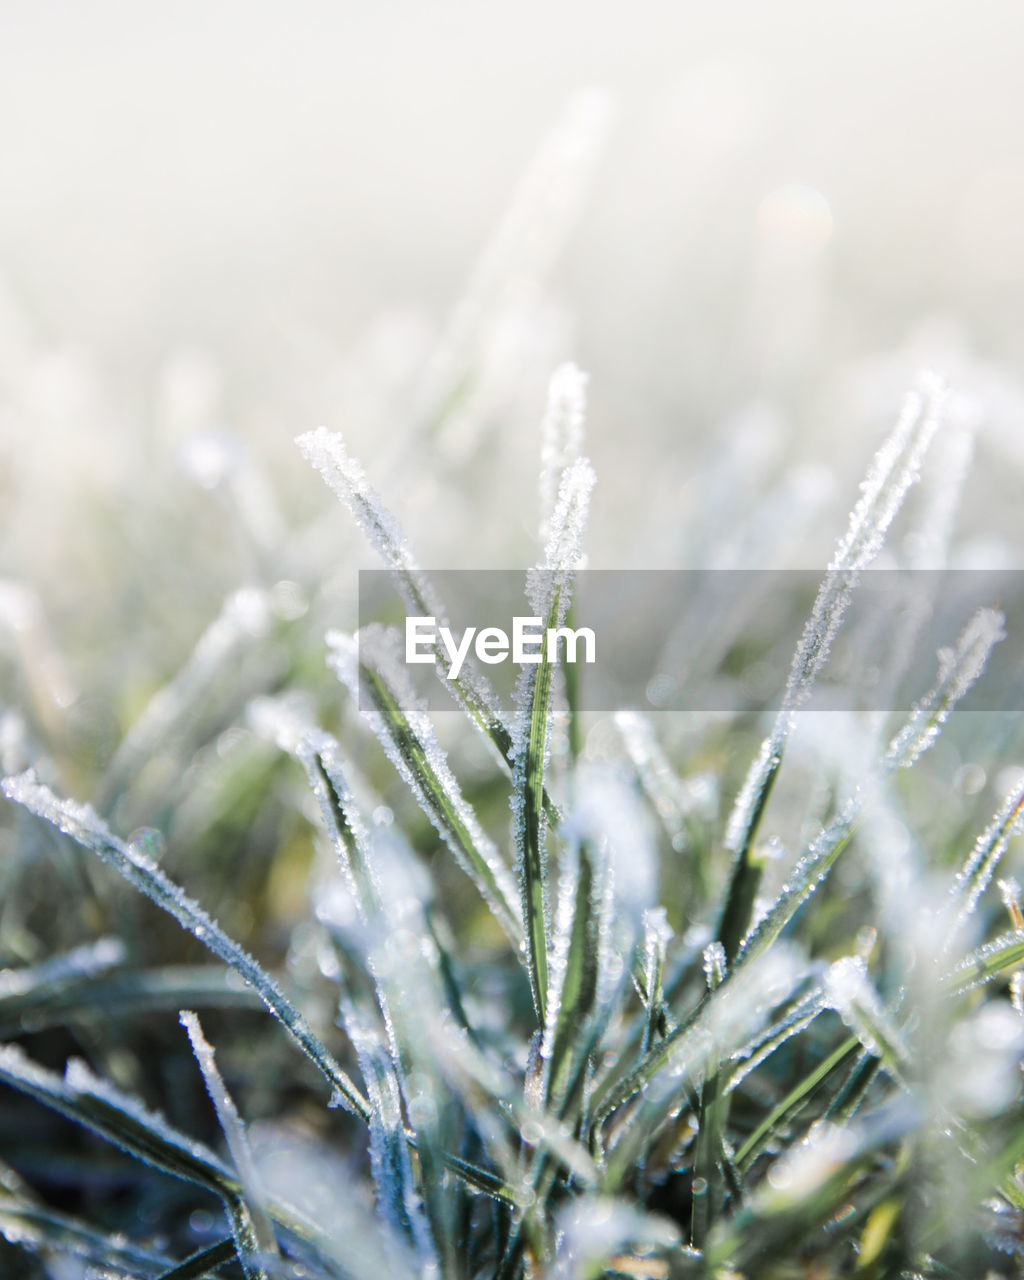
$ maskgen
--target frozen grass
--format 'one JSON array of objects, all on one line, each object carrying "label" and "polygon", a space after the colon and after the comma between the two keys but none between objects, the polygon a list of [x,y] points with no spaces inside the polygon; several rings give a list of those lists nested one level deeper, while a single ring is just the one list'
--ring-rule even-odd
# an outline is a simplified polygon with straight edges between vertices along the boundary
[{"label": "frozen grass", "polygon": [[[993,716],[978,745],[940,750],[1008,625],[991,601],[914,676],[925,691],[901,723],[837,722],[827,750],[800,748],[805,704],[839,637],[861,573],[879,556],[918,478],[930,485],[914,547],[931,568],[944,561],[970,448],[937,380],[925,376],[875,455],[802,632],[778,716],[766,727],[739,716],[678,725],[633,714],[586,719],[567,674],[547,660],[524,668],[508,711],[480,673],[437,667],[454,709],[442,726],[416,701],[387,629],[338,632],[331,592],[289,581],[233,593],[179,672],[147,700],[103,770],[75,758],[49,716],[3,707],[7,833],[0,984],[0,1151],[0,1218],[6,1273],[18,1277],[419,1277],[431,1280],[838,1276],[1012,1275],[1024,1264],[1024,916],[1012,872],[1024,793],[1003,752],[1007,718]],[[596,474],[584,454],[585,376],[569,364],[556,370],[540,432],[539,564],[525,576],[531,607],[551,627],[569,616]],[[467,408],[460,394],[528,244],[529,199],[497,241],[427,372],[416,438],[460,440]],[[379,553],[410,613],[445,613],[398,521],[337,435],[319,428],[297,442]],[[587,99],[570,119],[536,182],[565,156],[572,199],[601,105]],[[980,755],[998,783],[957,793],[951,782]],[[911,650],[903,617],[889,639],[893,682]],[[141,813],[168,834],[126,827]],[[926,473],[933,439],[940,473]],[[91,789],[95,808],[69,797]]]}]

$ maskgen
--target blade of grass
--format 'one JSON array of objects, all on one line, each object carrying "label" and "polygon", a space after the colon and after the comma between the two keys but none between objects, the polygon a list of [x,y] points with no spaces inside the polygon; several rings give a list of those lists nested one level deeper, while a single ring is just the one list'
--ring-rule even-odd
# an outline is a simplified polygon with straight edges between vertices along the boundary
[{"label": "blade of grass", "polygon": [[781,765],[797,709],[808,697],[827,660],[850,603],[860,573],[881,550],[888,529],[916,478],[938,425],[945,392],[937,380],[929,376],[922,379],[920,388],[907,398],[897,424],[873,460],[844,537],[840,539],[796,649],[781,706],[772,730],[750,770],[739,794],[727,830],[726,847],[735,853],[718,932],[731,966],[748,931],[761,871],[752,858],[755,840]]},{"label": "blade of grass", "polygon": [[370,1111],[364,1097],[312,1030],[306,1020],[257,961],[223,931],[211,917],[138,848],[115,837],[89,807],[59,799],[30,772],[3,781],[3,791],[10,798],[95,853],[138,890],[147,896],[233,969],[254,990],[332,1086],[334,1101],[366,1121]]},{"label": "blade of grass", "polygon": [[112,1236],[82,1220],[40,1204],[29,1203],[5,1196],[0,1199],[0,1234],[29,1252],[45,1255],[52,1252],[68,1255],[98,1268],[114,1268],[129,1275],[139,1275],[158,1280],[172,1263],[163,1253],[130,1242],[120,1235]]},{"label": "blade of grass", "polygon": [[354,638],[337,633],[328,634],[332,666],[350,691],[385,750],[431,822],[470,878],[511,940],[518,946],[522,928],[513,906],[515,891],[513,879],[460,791],[425,713],[417,706],[388,635],[377,628],[367,628]]},{"label": "blade of grass", "polygon": [[268,1280],[264,1262],[279,1256],[276,1237],[265,1206],[263,1191],[241,1117],[217,1067],[213,1050],[203,1032],[197,1015],[189,1010],[180,1013],[180,1020],[186,1031],[227,1144],[243,1193],[237,1202],[233,1218],[239,1257],[246,1275],[254,1280]]},{"label": "blade of grass", "polygon": [[232,1260],[235,1255],[235,1240],[230,1236],[193,1255],[171,1269],[161,1273],[157,1280],[198,1280],[212,1274],[217,1267]]},{"label": "blade of grass", "polygon": [[186,965],[139,972],[114,973],[106,977],[70,978],[51,989],[37,987],[25,993],[0,997],[0,1037],[42,1030],[75,1018],[118,1017],[158,1010],[176,1011],[184,1006],[258,1008],[265,1007],[255,991],[242,985],[232,970],[211,965]]},{"label": "blade of grass", "polygon": [[969,953],[943,981],[953,995],[961,995],[987,983],[1010,976],[1024,964],[1024,931],[1016,930],[1000,937]]},{"label": "blade of grass", "polygon": [[571,915],[571,923],[559,928],[557,920],[551,968],[556,980],[551,983],[546,1026],[540,1052],[547,1065],[545,1104],[559,1112],[565,1098],[568,1078],[579,1043],[580,1032],[590,1016],[597,991],[601,937],[600,911],[604,896],[600,883],[596,880],[593,850],[588,840],[582,840],[576,852],[576,867],[564,870],[558,913],[562,918]]},{"label": "blade of grass", "polygon": [[[523,916],[532,992],[539,1025],[543,1028],[547,1023],[548,985],[547,939],[550,934],[547,895],[545,780],[552,717],[551,690],[556,658],[545,643],[537,660],[524,665],[517,680],[512,804]],[[543,568],[528,575],[528,594],[536,615],[544,621],[545,636],[563,625],[571,602],[573,575],[581,557],[583,532],[595,477],[588,459],[578,457],[561,476],[557,505],[550,520]]]},{"label": "blade of grass", "polygon": [[789,1091],[761,1122],[736,1151],[735,1161],[741,1172],[746,1172],[776,1131],[789,1121],[808,1104],[831,1077],[856,1060],[862,1046],[857,1036],[850,1036]]}]

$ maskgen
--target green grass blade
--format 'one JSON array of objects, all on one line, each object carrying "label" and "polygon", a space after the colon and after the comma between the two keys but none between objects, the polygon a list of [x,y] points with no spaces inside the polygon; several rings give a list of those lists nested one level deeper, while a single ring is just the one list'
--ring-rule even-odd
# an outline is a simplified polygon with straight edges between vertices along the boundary
[{"label": "green grass blade", "polygon": [[386,633],[370,627],[354,638],[333,633],[327,638],[332,648],[331,663],[358,703],[384,749],[431,822],[475,885],[510,939],[518,945],[522,929],[514,907],[515,891],[513,879],[461,792],[435,736],[428,717],[416,704]]},{"label": "green grass blade", "polygon": [[[130,1276],[142,1276],[149,1280],[159,1280],[172,1263],[162,1252],[131,1243],[121,1235],[110,1235],[76,1217],[54,1210],[47,1206],[15,1199],[5,1195],[0,1198],[0,1234],[26,1251],[44,1256],[53,1252],[71,1256],[96,1268],[112,1269]],[[231,1258],[235,1254],[232,1243]]]},{"label": "green grass blade", "polygon": [[[443,625],[447,612],[428,578],[419,567],[396,519],[370,484],[359,462],[348,454],[340,434],[321,428],[296,438],[299,448],[342,502],[346,505],[390,572],[396,589],[410,616],[433,616]],[[451,661],[443,645],[436,641],[434,648],[434,669],[445,688],[475,726],[490,740],[503,764],[511,772],[512,736],[504,720],[497,697],[481,672],[467,667],[456,677],[451,676]]]},{"label": "green grass blade", "polygon": [[792,1119],[815,1095],[830,1078],[856,1060],[861,1050],[861,1045],[857,1036],[851,1036],[842,1043],[815,1068],[796,1084],[769,1113],[736,1151],[735,1162],[741,1171],[745,1172],[770,1139],[775,1131]]},{"label": "green grass blade", "polygon": [[81,1124],[140,1160],[172,1176],[192,1182],[227,1200],[238,1197],[239,1182],[215,1155],[201,1144],[181,1135],[160,1117],[146,1111],[135,1101],[93,1075],[82,1062],[72,1061],[63,1078],[37,1065],[18,1046],[0,1045],[0,1080]]},{"label": "green grass blade", "polygon": [[592,1011],[597,991],[600,960],[603,889],[596,872],[594,850],[588,840],[582,840],[578,849],[574,874],[564,871],[565,884],[560,892],[559,914],[566,914],[571,901],[571,924],[566,932],[565,956],[558,955],[559,930],[556,922],[555,950],[553,957],[561,971],[557,985],[552,985],[542,1054],[547,1061],[546,1104],[559,1113],[565,1100],[570,1074],[577,1058],[583,1031]]},{"label": "green grass blade", "polygon": [[243,1193],[234,1203],[235,1237],[243,1269],[251,1280],[268,1280],[263,1261],[279,1257],[277,1241],[265,1204],[265,1198],[242,1120],[217,1066],[213,1050],[203,1032],[197,1015],[191,1011],[183,1011],[179,1018],[186,1031],[227,1144]]},{"label": "green grass blade", "polygon": [[235,1255],[235,1241],[231,1236],[226,1238],[190,1257],[159,1276],[157,1280],[198,1280],[212,1274],[218,1266],[231,1261]]},{"label": "green grass blade", "polygon": [[0,997],[0,1038],[62,1025],[74,1018],[115,1018],[160,1010],[177,1011],[185,1006],[214,1007],[263,1008],[263,1003],[252,989],[243,985],[232,970],[212,965],[183,965],[138,972],[115,973],[101,977],[71,977],[51,988],[37,987],[29,991]]},{"label": "green grass blade", "polygon": [[[547,864],[545,848],[547,825],[544,803],[544,776],[551,712],[550,701],[553,666],[545,656],[539,664],[526,668],[518,695],[527,715],[524,739],[517,752],[513,781],[513,806],[522,909],[532,990],[538,1020],[543,1027],[547,1017],[548,987],[548,960],[547,955],[548,915],[546,898]],[[548,612],[546,626],[552,626],[557,615],[557,603]]]},{"label": "green grass blade", "polygon": [[364,1097],[271,976],[194,901],[139,849],[115,837],[89,807],[60,800],[30,773],[3,780],[3,791],[9,797],[98,855],[134,887],[158,905],[240,975],[292,1035],[294,1040],[332,1086],[334,1101],[366,1121],[370,1111]]},{"label": "green grass blade", "polygon": [[735,960],[750,923],[761,870],[751,856],[756,835],[781,766],[784,750],[793,728],[795,711],[806,701],[827,660],[850,603],[861,570],[867,567],[880,551],[889,528],[911,485],[915,483],[939,422],[945,393],[936,380],[929,378],[908,398],[896,425],[873,460],[845,534],[839,542],[796,649],[782,703],[773,728],[745,780],[727,827],[726,847],[736,852],[718,932],[730,964]]},{"label": "green grass blade", "polygon": [[858,810],[856,802],[849,802],[834,820],[816,839],[794,869],[770,908],[742,943],[733,968],[736,972],[749,967],[769,948],[828,875],[840,855],[853,837]]},{"label": "green grass blade", "polygon": [[1008,977],[1024,964],[1024,931],[1016,930],[988,943],[969,954],[944,980],[944,985],[953,995],[960,995],[992,981]]}]

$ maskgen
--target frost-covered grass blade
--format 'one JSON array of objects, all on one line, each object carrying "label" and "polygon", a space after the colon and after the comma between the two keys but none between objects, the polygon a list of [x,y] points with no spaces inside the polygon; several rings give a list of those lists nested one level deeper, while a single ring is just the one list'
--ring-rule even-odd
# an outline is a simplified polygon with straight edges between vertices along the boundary
[{"label": "frost-covered grass blade", "polygon": [[30,774],[4,779],[3,789],[8,798],[20,804],[96,854],[136,888],[174,918],[222,960],[234,969],[265,1003],[332,1086],[339,1103],[366,1120],[369,1109],[361,1093],[316,1036],[305,1019],[261,965],[221,929],[214,920],[141,851],[116,837],[89,807],[60,799]]},{"label": "frost-covered grass blade", "polygon": [[520,935],[520,923],[512,905],[515,894],[510,874],[463,797],[424,711],[418,706],[385,632],[365,628],[355,639],[335,632],[329,638],[332,665],[359,705],[395,767],[412,790],[429,819],[477,887],[509,937],[515,941]]}]

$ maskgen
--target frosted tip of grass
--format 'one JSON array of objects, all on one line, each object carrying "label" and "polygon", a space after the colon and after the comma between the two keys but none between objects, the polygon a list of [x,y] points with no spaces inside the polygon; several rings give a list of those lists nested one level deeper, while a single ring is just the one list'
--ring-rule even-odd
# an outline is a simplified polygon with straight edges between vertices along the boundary
[{"label": "frosted tip of grass", "polygon": [[567,467],[560,481],[557,500],[551,519],[545,549],[544,568],[556,571],[571,571],[581,566],[583,538],[592,491],[596,481],[596,474],[588,458],[578,458]]},{"label": "frosted tip of grass", "polygon": [[840,539],[829,567],[830,572],[849,570],[855,571],[866,566],[880,550],[886,534],[912,484],[918,479],[922,463],[940,422],[947,395],[944,382],[933,373],[926,371],[920,375],[917,387],[906,398],[896,426],[878,451],[861,486],[861,496],[853,510],[846,534]]},{"label": "frosted tip of grass", "polygon": [[264,1276],[257,1259],[277,1255],[277,1242],[265,1204],[265,1199],[242,1120],[217,1066],[213,1049],[204,1035],[198,1016],[193,1011],[181,1011],[179,1019],[186,1032],[243,1188],[245,1203],[244,1211],[236,1217],[236,1240],[247,1274],[256,1277]]},{"label": "frosted tip of grass", "polygon": [[[989,824],[978,837],[969,856],[955,878],[951,891],[951,903],[957,912],[954,924],[947,937],[947,950],[958,931],[974,911],[981,896],[991,879],[1012,838],[1024,832],[1024,779],[1012,788]],[[1013,918],[1015,881],[1010,881],[1003,896]]]},{"label": "frosted tip of grass", "polygon": [[932,745],[955,706],[970,690],[983,673],[993,650],[1006,636],[1004,615],[996,609],[984,608],[974,614],[954,646],[943,647],[938,652],[938,679],[931,691],[914,706],[906,723],[889,745],[884,764],[887,769],[910,767]]},{"label": "frosted tip of grass", "polygon": [[562,626],[570,603],[570,587],[573,573],[585,566],[583,544],[591,494],[596,480],[596,474],[588,459],[579,457],[562,473],[556,505],[548,527],[543,563],[527,573],[527,596],[536,614],[547,620],[547,625]]},{"label": "frosted tip of grass", "polygon": [[541,525],[541,541],[546,542],[550,533],[550,525],[556,506],[561,479],[566,469],[580,457],[583,445],[586,402],[587,375],[571,362],[557,368],[551,379],[547,405],[542,431],[540,492]]},{"label": "frosted tip of grass", "polygon": [[854,1000],[864,998],[870,989],[868,981],[866,963],[861,956],[846,956],[832,963],[826,971],[824,986],[825,999],[830,1007],[839,1011],[851,1004]]},{"label": "frosted tip of grass", "polygon": [[730,814],[724,839],[726,849],[734,853],[740,852],[754,826],[755,817],[765,798],[766,789],[781,763],[781,748],[777,735],[773,735],[763,741],[758,755],[751,765]]},{"label": "frosted tip of grass", "polygon": [[667,910],[661,906],[645,908],[642,913],[642,929],[645,940],[651,947],[663,949],[667,947],[674,935],[673,931],[668,921]]},{"label": "frosted tip of grass", "polygon": [[1016,928],[1024,928],[1024,912],[1021,905],[1021,887],[1016,878],[1011,876],[997,881],[997,887],[1004,907]]},{"label": "frosted tip of grass", "polygon": [[417,566],[396,519],[386,507],[369,481],[361,464],[349,454],[341,434],[321,426],[296,437],[295,442],[303,456],[319,473],[338,498],[348,507],[357,524],[388,566],[408,574],[417,574]]}]

